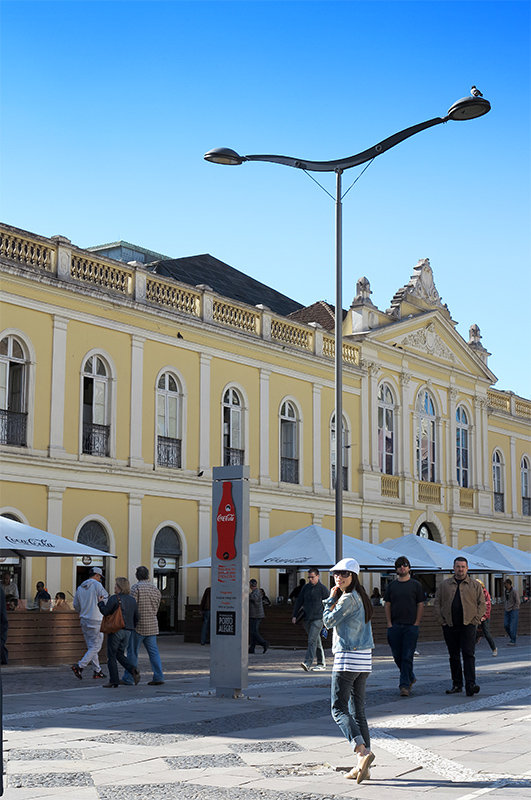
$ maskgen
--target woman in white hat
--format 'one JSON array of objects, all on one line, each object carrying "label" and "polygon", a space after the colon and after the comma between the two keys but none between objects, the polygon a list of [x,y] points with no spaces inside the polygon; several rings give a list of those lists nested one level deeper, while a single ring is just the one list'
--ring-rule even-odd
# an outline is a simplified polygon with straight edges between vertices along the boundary
[{"label": "woman in white hat", "polygon": [[325,627],[333,630],[333,640],[332,651],[334,655],[331,690],[331,715],[357,755],[357,765],[345,776],[360,783],[370,776],[369,768],[375,757],[370,748],[370,736],[365,713],[365,700],[366,682],[372,667],[372,651],[374,644],[370,620],[373,610],[370,600],[358,579],[360,567],[355,559],[343,558],[331,570],[335,583],[328,598],[323,601],[324,608],[323,619]]}]

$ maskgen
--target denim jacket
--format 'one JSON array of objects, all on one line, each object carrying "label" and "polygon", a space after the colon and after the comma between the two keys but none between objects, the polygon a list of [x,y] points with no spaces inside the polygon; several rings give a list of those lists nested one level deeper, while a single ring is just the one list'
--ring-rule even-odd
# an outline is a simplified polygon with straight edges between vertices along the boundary
[{"label": "denim jacket", "polygon": [[374,648],[371,622],[365,623],[365,612],[362,600],[356,590],[348,593],[343,593],[336,605],[332,608],[336,598],[329,597],[323,601],[324,610],[323,615],[323,622],[327,629],[333,628],[333,638],[332,653],[343,652]]}]

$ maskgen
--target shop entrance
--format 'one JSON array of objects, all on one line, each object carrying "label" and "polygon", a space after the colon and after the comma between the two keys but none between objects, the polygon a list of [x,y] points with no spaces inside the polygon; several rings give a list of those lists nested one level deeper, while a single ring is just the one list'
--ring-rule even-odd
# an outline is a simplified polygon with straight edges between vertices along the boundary
[{"label": "shop entrance", "polygon": [[179,632],[181,626],[178,617],[180,584],[179,583],[179,572],[182,550],[178,533],[169,526],[165,526],[158,533],[155,541],[153,567],[154,582],[161,593],[161,601],[158,613],[158,618],[160,631],[164,633],[174,633]]}]

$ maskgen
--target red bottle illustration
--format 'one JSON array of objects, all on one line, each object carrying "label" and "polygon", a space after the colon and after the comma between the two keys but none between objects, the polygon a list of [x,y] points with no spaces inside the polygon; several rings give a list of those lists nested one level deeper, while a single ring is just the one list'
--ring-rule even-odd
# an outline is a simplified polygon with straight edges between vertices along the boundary
[{"label": "red bottle illustration", "polygon": [[223,482],[222,495],[217,515],[217,530],[218,544],[216,554],[217,558],[223,560],[233,560],[236,556],[235,542],[236,524],[236,513],[234,503],[232,497],[232,483],[229,481]]}]

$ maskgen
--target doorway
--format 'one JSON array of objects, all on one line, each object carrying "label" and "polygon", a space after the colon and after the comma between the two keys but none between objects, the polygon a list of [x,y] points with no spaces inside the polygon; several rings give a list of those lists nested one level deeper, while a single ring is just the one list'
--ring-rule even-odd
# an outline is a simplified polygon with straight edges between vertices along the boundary
[{"label": "doorway", "polygon": [[161,601],[158,613],[159,626],[161,633],[175,633],[180,632],[182,626],[178,617],[180,584],[179,577],[179,572],[182,550],[179,536],[176,530],[169,526],[164,526],[157,534],[154,546],[153,573],[154,581],[161,594]]}]

